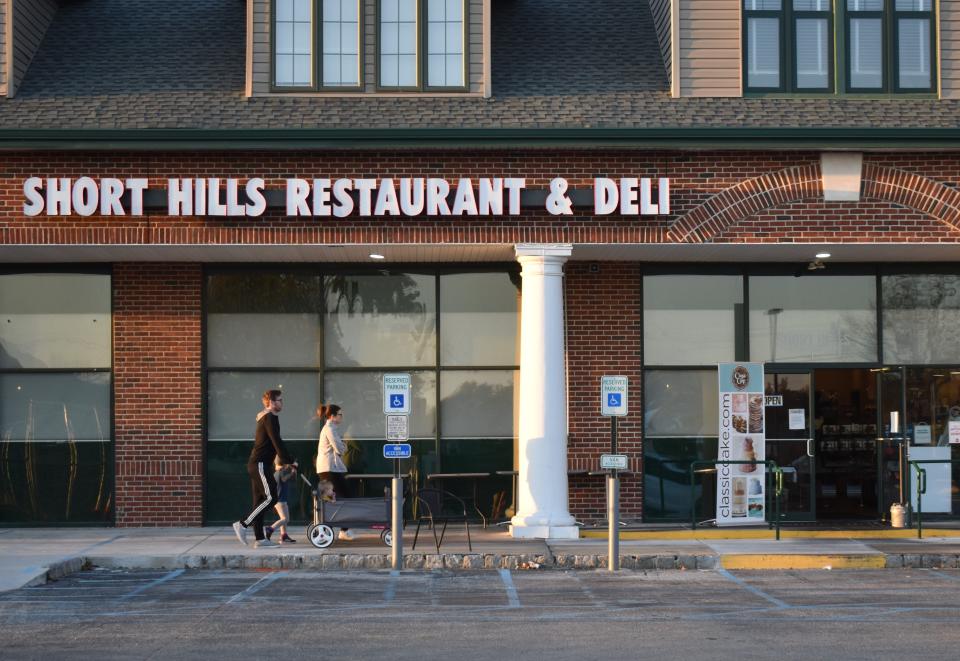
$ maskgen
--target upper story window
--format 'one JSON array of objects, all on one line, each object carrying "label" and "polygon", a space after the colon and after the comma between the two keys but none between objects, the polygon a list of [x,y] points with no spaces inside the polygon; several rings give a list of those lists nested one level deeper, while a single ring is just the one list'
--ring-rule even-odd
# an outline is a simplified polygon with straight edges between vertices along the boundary
[{"label": "upper story window", "polygon": [[850,93],[902,93],[935,92],[935,26],[932,0],[744,0],[744,87],[747,92],[764,92],[831,93],[840,90]]},{"label": "upper story window", "polygon": [[274,83],[277,88],[306,90],[356,88],[360,87],[360,0],[274,0]]},{"label": "upper story window", "polygon": [[464,0],[378,0],[378,13],[379,87],[391,89],[461,89],[466,87],[465,41],[466,27]]}]

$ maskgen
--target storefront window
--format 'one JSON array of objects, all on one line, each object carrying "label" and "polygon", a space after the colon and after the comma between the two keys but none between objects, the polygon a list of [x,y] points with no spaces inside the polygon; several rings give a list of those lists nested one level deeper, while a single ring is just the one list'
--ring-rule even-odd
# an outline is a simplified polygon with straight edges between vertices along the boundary
[{"label": "storefront window", "polygon": [[[513,468],[519,293],[518,275],[505,272],[462,273],[374,271],[355,273],[310,273],[305,269],[296,273],[274,271],[213,273],[207,277],[207,485],[218,485],[207,491],[207,521],[225,521],[236,516],[236,502],[246,500],[249,487],[244,468],[263,391],[275,387],[285,391],[281,427],[284,439],[311,480],[321,422],[315,414],[319,403],[333,403],[344,407],[344,437],[348,444],[347,465],[351,473],[385,473],[393,468],[381,455],[385,435],[382,378],[385,373],[401,371],[412,374],[412,397],[409,430],[414,456],[403,468],[412,471],[422,486],[428,473],[509,470]],[[479,486],[482,508],[489,510],[494,495],[510,491],[510,477],[489,479]],[[298,488],[291,511],[296,520],[311,516],[309,495]],[[382,492],[383,483],[366,480],[366,493]],[[464,486],[452,481],[443,487],[458,491]]]},{"label": "storefront window", "polygon": [[[383,407],[382,372],[358,372],[326,373],[324,387],[327,400],[344,407],[343,431],[346,437],[359,440],[383,440],[386,434]],[[411,372],[411,414],[408,421],[410,437],[415,439],[434,438],[436,433],[435,426],[436,377],[435,372]]]},{"label": "storefront window", "polygon": [[441,364],[446,366],[484,365],[489,366],[516,366],[519,362],[519,280],[509,273],[441,274],[440,281],[441,305],[440,325],[441,329]]},{"label": "storefront window", "polygon": [[739,276],[709,275],[661,275],[643,277],[644,313],[644,361],[646,365],[707,365],[735,359],[737,320],[742,311],[743,297],[743,278]]},{"label": "storefront window", "polygon": [[872,362],[877,361],[876,278],[871,276],[821,276],[805,277],[783,276],[753,276],[748,279],[750,308],[749,321],[750,356],[752,361],[777,363]]},{"label": "storefront window", "polygon": [[324,343],[325,363],[327,367],[431,366],[436,364],[436,284],[434,275],[389,273],[390,274],[329,276],[325,281],[326,305]]},{"label": "storefront window", "polygon": [[212,274],[207,282],[207,364],[212,367],[319,367],[322,339],[321,318],[323,301],[321,276],[277,273]]},{"label": "storefront window", "polygon": [[960,364],[960,334],[957,330],[960,326],[960,275],[923,274],[919,275],[898,275],[882,276],[881,283],[883,302],[883,343],[884,359],[885,363],[916,364]]},{"label": "storefront window", "polygon": [[0,523],[34,522],[55,523],[110,522],[113,483],[111,401],[111,290],[110,275],[93,273],[22,273],[0,275],[0,475]]},{"label": "storefront window", "polygon": [[281,429],[284,439],[307,439],[319,436],[320,427],[313,419],[317,405],[321,400],[321,388],[318,372],[276,372],[256,371],[226,372],[216,371],[208,374],[208,439],[214,441],[240,441],[249,442],[252,438],[256,415],[263,410],[262,397],[265,390],[273,388],[284,390],[284,408],[281,414]]},{"label": "storefront window", "polygon": [[[716,370],[650,370],[645,373],[644,390],[645,411],[644,468],[644,512],[647,519],[689,519],[691,507],[690,465],[696,459],[716,459],[718,424],[718,386]],[[712,504],[711,480],[704,480],[704,473],[696,473],[695,478],[694,497],[697,512],[706,506],[701,494],[708,494]]]},{"label": "storefront window", "polygon": [[477,439],[500,438],[513,438],[515,408],[514,404],[515,384],[520,374],[513,370],[507,371],[441,371],[441,437],[446,438],[472,438]]},{"label": "storefront window", "polygon": [[32,273],[1,275],[0,281],[0,369],[41,368],[108,368],[111,362],[110,313],[110,280],[108,276],[95,274]]},{"label": "storefront window", "polygon": [[645,427],[647,436],[716,436],[718,432],[718,385],[716,370],[651,370],[646,372],[644,388],[645,408]]}]

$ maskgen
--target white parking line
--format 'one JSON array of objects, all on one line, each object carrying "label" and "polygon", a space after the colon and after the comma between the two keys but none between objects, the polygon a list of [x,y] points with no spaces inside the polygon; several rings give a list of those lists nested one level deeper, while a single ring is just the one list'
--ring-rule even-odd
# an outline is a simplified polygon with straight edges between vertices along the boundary
[{"label": "white parking line", "polygon": [[236,603],[247,597],[251,596],[278,579],[288,574],[288,571],[278,571],[265,576],[243,591],[230,598],[226,603],[229,604]]},{"label": "white parking line", "polygon": [[521,607],[517,591],[512,579],[511,572],[507,569],[500,569],[499,572],[505,587],[508,600],[508,608],[519,608]]},{"label": "white parking line", "polygon": [[770,602],[779,608],[787,609],[791,608],[788,604],[746,583],[746,582],[730,573],[728,570],[722,568],[717,570],[720,575],[733,582],[739,585],[748,591]]},{"label": "white parking line", "polygon": [[162,577],[155,580],[147,584],[143,585],[120,597],[120,600],[127,600],[137,596],[149,589],[171,580],[179,576],[184,573],[185,569],[178,569],[170,572]]},{"label": "white parking line", "polygon": [[954,581],[960,581],[960,575],[953,575],[945,573],[940,571],[934,570],[930,570],[930,573],[940,577],[948,579]]},{"label": "white parking line", "polygon": [[397,582],[400,575],[399,570],[391,570],[389,580],[386,588],[384,592],[384,602],[388,603],[392,602],[396,594]]}]

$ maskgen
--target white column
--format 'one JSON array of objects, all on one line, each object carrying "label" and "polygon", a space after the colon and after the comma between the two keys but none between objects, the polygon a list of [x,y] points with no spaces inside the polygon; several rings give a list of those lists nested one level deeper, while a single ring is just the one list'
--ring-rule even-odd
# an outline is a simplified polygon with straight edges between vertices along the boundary
[{"label": "white column", "polygon": [[517,258],[522,266],[522,278],[518,462],[518,510],[511,522],[511,536],[523,538],[578,538],[579,532],[568,509],[565,358],[563,296],[563,265],[572,252],[572,246],[523,244],[516,247]]}]

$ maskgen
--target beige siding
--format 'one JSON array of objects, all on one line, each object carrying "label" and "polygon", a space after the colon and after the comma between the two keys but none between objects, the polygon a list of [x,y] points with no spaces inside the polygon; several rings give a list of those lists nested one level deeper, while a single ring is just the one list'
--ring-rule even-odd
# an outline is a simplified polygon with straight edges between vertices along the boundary
[{"label": "beige siding", "polygon": [[960,7],[960,3],[954,1],[940,2],[940,17],[939,36],[940,56],[941,68],[940,73],[942,98],[960,99]]},{"label": "beige siding", "polygon": [[254,14],[253,21],[253,35],[252,44],[253,48],[252,65],[252,90],[254,94],[269,92],[271,79],[270,64],[270,10],[271,4],[270,0],[253,0],[253,7]]},{"label": "beige siding", "polygon": [[672,86],[672,55],[671,32],[671,0],[649,0],[650,8],[656,30],[661,53],[667,76],[668,83]]},{"label": "beige siding", "polygon": [[0,0],[0,96],[7,96],[7,63],[8,65],[7,51],[8,43],[6,30],[7,26],[7,20],[8,0]]},{"label": "beige siding", "polygon": [[740,0],[680,0],[679,46],[680,62],[680,96],[719,97],[742,96],[741,71],[741,25]]},{"label": "beige siding", "polygon": [[[270,93],[271,77],[271,54],[270,39],[271,33],[270,0],[253,0],[254,10],[253,29],[252,84],[253,95]],[[484,0],[468,0],[467,69],[470,93],[483,93],[484,83],[483,20]],[[377,74],[376,50],[377,46],[376,13],[378,0],[361,0],[362,30],[362,48],[361,77],[364,93],[376,93]]]},{"label": "beige siding", "polygon": [[13,5],[14,9],[13,22],[13,46],[12,79],[10,83],[10,92],[15,93],[25,76],[28,68],[56,12],[57,4],[54,0],[16,0]]}]

